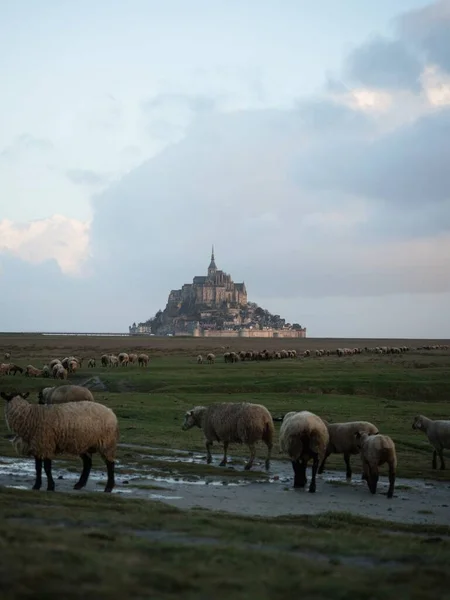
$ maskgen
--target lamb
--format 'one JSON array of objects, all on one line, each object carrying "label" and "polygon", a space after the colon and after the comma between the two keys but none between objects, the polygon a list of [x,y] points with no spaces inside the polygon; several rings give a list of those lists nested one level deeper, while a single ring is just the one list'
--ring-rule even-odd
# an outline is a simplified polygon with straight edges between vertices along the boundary
[{"label": "lamb", "polygon": [[329,435],[329,441],[325,456],[318,470],[318,474],[322,474],[325,466],[325,463],[330,454],[343,454],[346,467],[346,478],[351,481],[352,473],[350,463],[350,455],[356,455],[360,452],[356,444],[355,433],[359,431],[364,431],[370,434],[379,434],[378,428],[370,422],[363,421],[359,421],[339,423],[335,423],[331,424],[324,420],[324,422],[327,427]]},{"label": "lamb", "polygon": [[360,449],[363,466],[363,477],[367,482],[370,492],[375,495],[379,476],[379,467],[386,463],[388,464],[389,472],[389,488],[387,494],[388,499],[393,497],[395,482],[397,461],[395,445],[392,439],[388,436],[380,434],[370,435],[366,432],[362,431],[355,433],[356,446]]},{"label": "lamb", "polygon": [[198,355],[197,358],[197,362],[198,364],[202,364],[203,363],[203,359],[202,355]]},{"label": "lamb", "polygon": [[209,353],[206,358],[208,363],[213,364],[215,361],[215,355],[213,353]]},{"label": "lamb", "polygon": [[70,402],[90,401],[94,402],[94,398],[92,392],[87,388],[82,386],[66,384],[66,385],[48,387],[41,389],[38,394],[38,400],[39,404],[58,404]]},{"label": "lamb", "polygon": [[96,366],[96,362],[95,358],[90,358],[88,361],[88,368],[95,368]]},{"label": "lamb", "polygon": [[223,442],[224,454],[220,466],[225,466],[227,462],[227,451],[230,443],[246,444],[250,451],[250,458],[245,466],[245,470],[251,469],[256,455],[256,445],[258,441],[263,441],[266,445],[268,450],[264,468],[269,469],[274,433],[274,425],[271,415],[265,406],[258,404],[242,402],[244,403],[220,403],[207,406],[197,406],[186,412],[182,430],[186,431],[196,426],[202,429],[204,433],[208,464],[212,462],[211,449],[214,441]]},{"label": "lamb", "polygon": [[294,488],[302,488],[307,484],[306,469],[309,459],[313,459],[312,472],[312,476],[308,492],[313,493],[316,491],[316,476],[319,465],[323,460],[325,456],[329,441],[329,435],[327,427],[320,417],[308,411],[304,411],[298,412],[292,411],[284,415],[280,430],[280,451],[285,453],[290,457],[294,473]]},{"label": "lamb", "polygon": [[422,415],[417,415],[414,420],[412,426],[413,429],[423,431],[427,436],[431,444],[434,448],[433,452],[432,465],[433,470],[437,468],[437,454],[439,455],[440,461],[440,469],[445,470],[445,464],[443,454],[443,449],[450,449],[450,420],[432,420]]},{"label": "lamb", "polygon": [[119,429],[117,417],[111,409],[99,403],[93,402],[71,402],[66,404],[45,406],[29,403],[26,399],[30,393],[20,394],[16,392],[10,393],[0,392],[1,397],[6,400],[5,417],[8,426],[16,435],[14,442],[16,449],[26,456],[33,456],[35,460],[36,479],[32,489],[39,490],[42,484],[42,464],[47,477],[47,491],[55,491],[55,485],[52,475],[52,459],[58,454],[72,454],[80,456],[83,462],[83,468],[80,478],[73,488],[78,490],[86,486],[92,465],[92,454],[97,451],[105,462],[108,474],[105,492],[111,492],[115,484],[114,473],[116,448],[119,438]]}]

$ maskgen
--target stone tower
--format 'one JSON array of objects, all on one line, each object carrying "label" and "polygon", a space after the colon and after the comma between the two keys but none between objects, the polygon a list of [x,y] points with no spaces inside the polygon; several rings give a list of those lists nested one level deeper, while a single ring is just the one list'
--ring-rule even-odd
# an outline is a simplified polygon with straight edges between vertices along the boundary
[{"label": "stone tower", "polygon": [[214,277],[217,271],[217,267],[215,262],[214,251],[214,245],[212,245],[211,261],[210,262],[208,269],[208,276],[210,279],[214,279]]}]

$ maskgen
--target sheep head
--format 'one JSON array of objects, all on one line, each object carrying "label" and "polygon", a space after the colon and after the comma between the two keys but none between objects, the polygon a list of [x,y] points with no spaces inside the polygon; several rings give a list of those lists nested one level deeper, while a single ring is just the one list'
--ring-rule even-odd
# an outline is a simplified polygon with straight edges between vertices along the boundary
[{"label": "sheep head", "polygon": [[415,430],[419,430],[424,431],[425,427],[424,421],[422,415],[416,415],[413,421],[412,425],[412,429]]},{"label": "sheep head", "polygon": [[362,444],[364,441],[368,436],[368,434],[364,431],[356,431],[354,435],[355,440],[355,444],[358,449],[361,449]]},{"label": "sheep head", "polygon": [[18,392],[9,392],[11,393],[5,392],[0,392],[0,396],[8,402],[9,402],[16,397],[20,397],[24,399],[27,399],[29,395],[29,392],[20,393]]},{"label": "sheep head", "polygon": [[203,416],[206,409],[206,407],[198,406],[190,410],[185,413],[185,419],[181,429],[185,431],[195,426],[200,428],[202,423]]}]

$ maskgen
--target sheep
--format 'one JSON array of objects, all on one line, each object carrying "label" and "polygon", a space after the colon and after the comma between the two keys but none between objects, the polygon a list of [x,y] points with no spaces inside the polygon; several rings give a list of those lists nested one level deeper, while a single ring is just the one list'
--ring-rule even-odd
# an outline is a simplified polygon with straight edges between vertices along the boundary
[{"label": "sheep", "polygon": [[182,430],[186,431],[196,426],[202,429],[204,433],[208,464],[212,462],[211,449],[214,441],[223,442],[224,454],[220,466],[225,466],[227,462],[227,451],[230,443],[246,444],[250,451],[250,458],[245,466],[245,470],[251,469],[256,455],[256,443],[261,440],[266,444],[268,450],[264,468],[269,469],[274,433],[274,425],[271,415],[265,406],[258,404],[242,402],[244,403],[220,403],[207,406],[197,406],[186,412]]},{"label": "sheep", "polygon": [[74,360],[70,360],[67,369],[69,373],[75,373],[79,366],[79,365],[78,361]]},{"label": "sheep", "polygon": [[94,402],[94,398],[92,392],[87,388],[82,386],[66,384],[66,385],[48,387],[41,389],[38,394],[38,404],[58,404],[70,402],[90,401]]},{"label": "sheep", "polygon": [[361,457],[363,465],[363,479],[367,481],[368,486],[371,493],[375,495],[379,476],[379,467],[386,463],[388,464],[389,472],[389,488],[387,494],[388,499],[393,497],[395,482],[397,461],[395,445],[392,439],[388,436],[380,434],[370,435],[366,431],[355,432],[356,444],[361,453]]},{"label": "sheep", "polygon": [[214,364],[215,360],[215,355],[213,353],[209,353],[206,358],[208,363],[210,364]]},{"label": "sheep", "polygon": [[343,454],[346,467],[346,478],[351,481],[352,473],[350,463],[350,455],[357,455],[360,451],[356,445],[355,434],[358,431],[364,431],[370,434],[379,434],[378,428],[370,422],[363,421],[359,421],[339,423],[329,423],[323,420],[328,429],[329,437],[329,441],[325,456],[318,470],[318,474],[322,474],[325,466],[325,463],[330,454]]},{"label": "sheep", "polygon": [[10,366],[9,373],[14,375],[15,376],[18,371],[21,375],[24,371],[25,370],[21,367],[13,363],[11,363]]},{"label": "sheep", "polygon": [[11,353],[7,352],[5,352],[4,356],[4,360],[6,361],[10,360],[11,356]]},{"label": "sheep", "polygon": [[197,364],[201,364],[203,363],[203,359],[202,355],[198,355],[197,358]]},{"label": "sheep", "polygon": [[29,403],[26,399],[30,393],[7,393],[1,392],[0,396],[6,400],[5,417],[8,428],[16,434],[13,442],[17,450],[26,456],[33,456],[35,460],[36,477],[33,489],[40,490],[42,483],[42,464],[47,477],[47,491],[55,491],[55,485],[52,475],[52,459],[58,454],[72,454],[80,456],[83,462],[83,469],[80,477],[73,489],[80,490],[86,485],[92,465],[92,454],[97,451],[106,463],[108,477],[104,492],[111,492],[115,484],[114,473],[116,449],[119,438],[119,429],[117,417],[111,409],[99,403],[93,402],[71,402],[66,404],[45,406]]},{"label": "sheep", "polygon": [[119,360],[118,356],[111,354],[109,357],[109,365],[112,367],[118,367],[119,365]]},{"label": "sheep", "polygon": [[423,431],[427,436],[431,444],[434,448],[433,452],[432,465],[433,470],[437,468],[437,454],[439,455],[440,461],[440,469],[445,470],[445,465],[443,453],[443,449],[450,449],[450,420],[432,420],[422,415],[417,415],[414,419],[412,426],[413,429]]},{"label": "sheep", "polygon": [[42,376],[43,372],[42,370],[37,368],[32,365],[28,365],[25,370],[25,376],[32,377],[38,377]]},{"label": "sheep", "polygon": [[48,365],[44,365],[42,369],[42,377],[49,378],[51,374],[50,369]]},{"label": "sheep", "polygon": [[302,488],[307,484],[306,469],[309,459],[313,459],[311,483],[308,491],[313,494],[316,490],[316,476],[319,465],[324,460],[329,441],[329,435],[327,427],[320,417],[308,411],[296,412],[292,411],[283,416],[279,437],[280,451],[285,453],[290,457],[294,473],[294,488]]},{"label": "sheep", "polygon": [[96,366],[96,362],[95,358],[90,358],[88,361],[88,368],[95,368]]},{"label": "sheep", "polygon": [[109,360],[109,355],[104,354],[104,355],[101,356],[101,362],[102,366],[106,367],[108,366],[110,361]]},{"label": "sheep", "polygon": [[123,352],[118,355],[119,362],[121,366],[128,366],[129,361],[129,357],[128,353]]},{"label": "sheep", "polygon": [[3,363],[1,364],[0,365],[0,375],[7,375],[10,373],[11,365],[10,363]]},{"label": "sheep", "polygon": [[61,380],[67,379],[68,373],[66,369],[62,365],[56,365],[54,368],[53,377],[56,379],[63,379]]},{"label": "sheep", "polygon": [[136,363],[138,359],[138,355],[134,353],[130,354],[129,355],[129,363],[132,364]]},{"label": "sheep", "polygon": [[143,353],[138,355],[138,365],[141,366],[147,366],[149,361],[149,357],[147,354],[143,354]]},{"label": "sheep", "polygon": [[58,359],[53,359],[49,364],[50,369],[53,371],[54,367],[58,364],[62,364],[60,360]]}]

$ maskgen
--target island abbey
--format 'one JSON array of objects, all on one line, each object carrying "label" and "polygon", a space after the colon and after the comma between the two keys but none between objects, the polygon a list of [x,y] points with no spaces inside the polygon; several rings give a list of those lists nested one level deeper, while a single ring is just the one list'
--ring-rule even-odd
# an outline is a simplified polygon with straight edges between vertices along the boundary
[{"label": "island abbey", "polygon": [[195,276],[191,283],[186,283],[179,289],[171,290],[164,311],[158,311],[154,317],[143,323],[134,324],[128,329],[131,335],[181,335],[229,337],[306,337],[306,329],[297,324],[291,325],[278,315],[273,315],[256,304],[248,301],[245,283],[235,283],[229,274],[217,268],[213,246],[207,274]]}]

